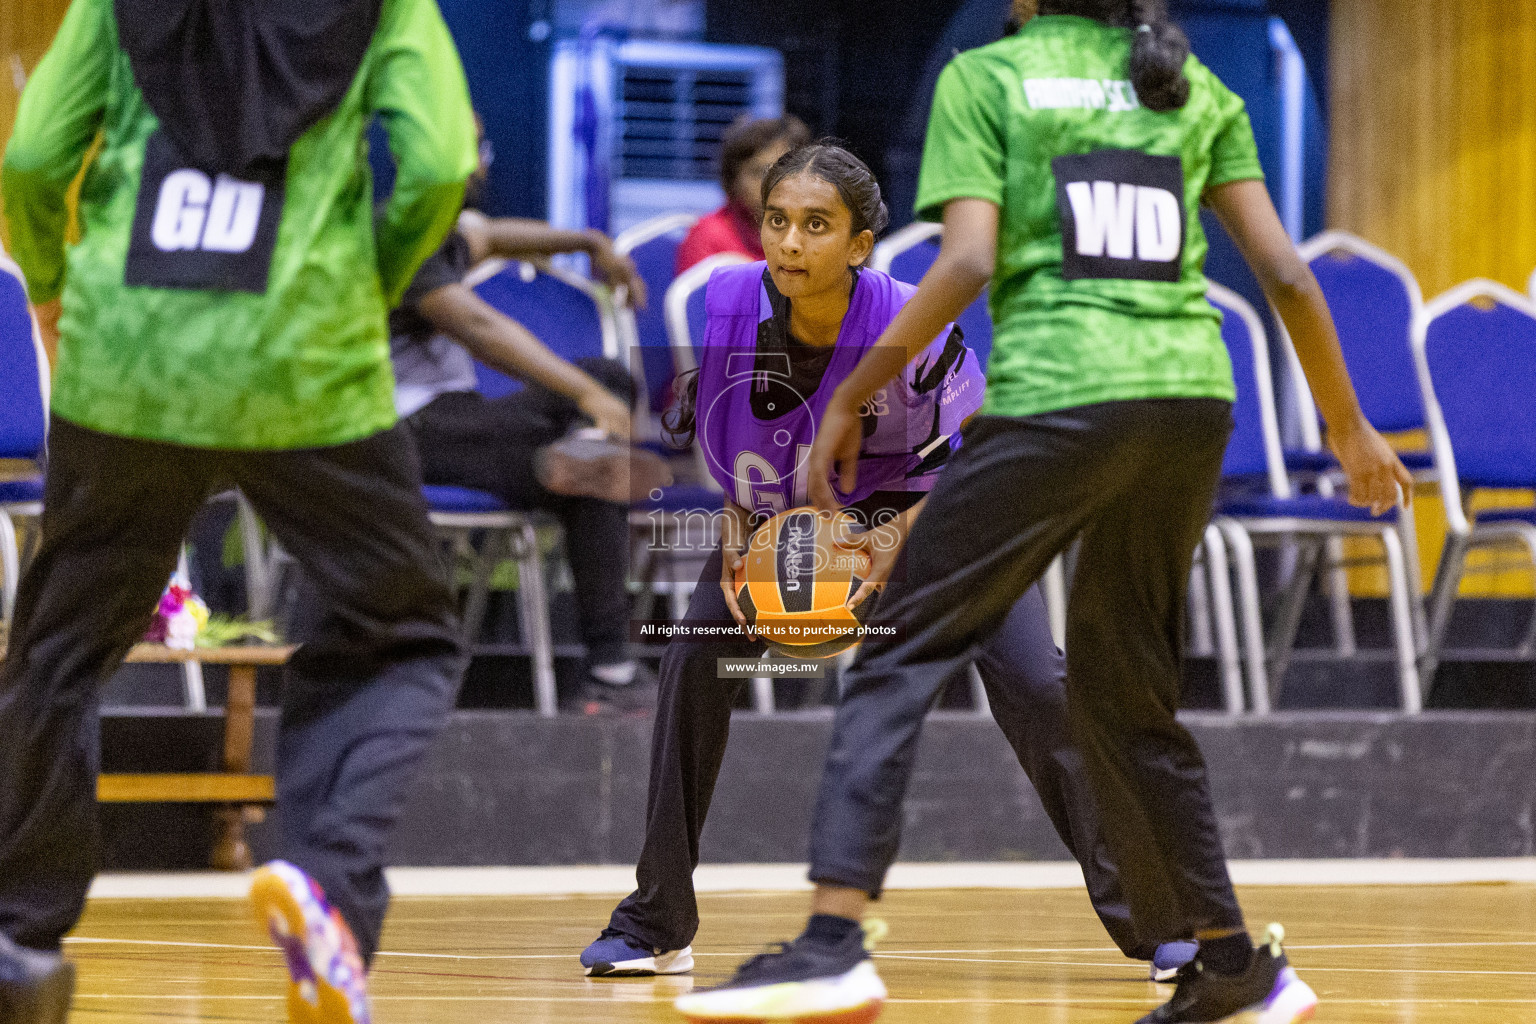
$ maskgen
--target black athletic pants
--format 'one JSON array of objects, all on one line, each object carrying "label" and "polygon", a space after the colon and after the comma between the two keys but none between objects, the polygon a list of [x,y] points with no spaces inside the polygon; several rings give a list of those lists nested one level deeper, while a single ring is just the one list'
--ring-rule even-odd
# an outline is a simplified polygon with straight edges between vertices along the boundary
[{"label": "black athletic pants", "polygon": [[[638,888],[614,910],[609,926],[660,950],[677,950],[691,943],[700,921],[691,876],[698,863],[700,837],[727,743],[732,709],[745,681],[717,678],[716,658],[753,658],[764,652],[761,642],[736,640],[711,641],[672,639],[662,659],[660,689],[652,742],[645,842],[636,872]],[[1063,841],[1082,865],[1093,904],[1109,934],[1128,956],[1149,960],[1155,948],[1138,945],[1113,862],[1101,838],[1099,820],[1082,768],[1082,759],[1067,737],[1064,659],[1052,640],[1043,599],[1034,587],[1015,602],[999,628],[974,654],[995,716]],[[719,585],[721,556],[717,550],[703,570],[684,621],[726,623],[732,620]]]},{"label": "black athletic pants", "polygon": [[1177,718],[1185,596],[1193,555],[1209,517],[1231,420],[1229,404],[1214,399],[1120,401],[1022,418],[980,417],[970,424],[909,537],[907,571],[885,589],[878,617],[904,626],[901,636],[864,643],[848,677],[822,782],[809,849],[813,881],[877,893],[898,848],[903,799],[923,718],[943,684],[1002,623],[1015,603],[1074,537],[1081,537],[1068,616],[1067,716],[1074,745],[1084,756],[1104,834],[1143,946],[1192,936],[1197,930],[1239,928],[1244,924],[1229,880],[1200,750]]},{"label": "black athletic pants", "polygon": [[[534,455],[539,448],[559,439],[581,419],[582,413],[572,400],[534,384],[493,400],[474,392],[447,392],[407,419],[419,446],[425,483],[467,487],[492,493],[517,510],[544,510],[559,519],[564,529],[566,554],[573,576],[581,637],[593,666],[627,661],[628,594],[626,589],[629,535],[627,506],[592,498],[553,494],[540,486],[534,471]],[[636,390],[634,380],[617,361],[586,357],[576,363],[633,408]]]},{"label": "black athletic pants", "polygon": [[418,764],[453,706],[465,663],[453,606],[421,495],[418,463],[408,434],[399,427],[350,444],[294,451],[229,451],[192,448],[98,433],[52,418],[41,549],[22,579],[7,658],[0,670],[0,928],[22,946],[54,950],[79,918],[98,859],[99,689],[146,630],[193,515],[213,491],[238,485],[282,544],[302,565],[330,608],[288,665],[276,752],[280,854],[315,876],[351,927],[366,957],[376,949],[389,897],[382,870],[385,843]]}]

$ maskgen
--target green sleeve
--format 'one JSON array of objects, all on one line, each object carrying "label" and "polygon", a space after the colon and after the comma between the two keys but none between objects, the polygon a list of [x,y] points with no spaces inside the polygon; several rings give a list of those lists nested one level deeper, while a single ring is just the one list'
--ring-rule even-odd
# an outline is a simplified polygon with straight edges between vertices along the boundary
[{"label": "green sleeve", "polygon": [[419,265],[440,246],[461,208],[465,181],[477,164],[476,129],[464,74],[455,46],[434,0],[387,0],[374,41],[380,52],[368,86],[368,108],[381,118],[397,168],[394,190],[376,226],[378,269],[386,298],[391,306],[397,304]]},{"label": "green sleeve", "polygon": [[929,220],[942,220],[943,204],[959,198],[981,198],[1001,205],[1005,181],[1005,134],[1003,120],[1008,106],[999,81],[984,68],[972,68],[962,56],[951,62],[942,73],[937,84],[921,164],[916,203],[917,217]]},{"label": "green sleeve", "polygon": [[99,127],[110,89],[110,69],[117,50],[110,0],[73,0],[52,44],[33,73],[22,94],[13,131],[0,166],[0,186],[13,256],[27,278],[29,295],[34,303],[50,302],[62,292],[65,233],[68,217],[64,196],[81,167]]},{"label": "green sleeve", "polygon": [[1206,187],[1213,187],[1240,180],[1261,179],[1265,177],[1245,102],[1217,79],[1218,105],[1222,115],[1222,126],[1213,140],[1211,168]]}]

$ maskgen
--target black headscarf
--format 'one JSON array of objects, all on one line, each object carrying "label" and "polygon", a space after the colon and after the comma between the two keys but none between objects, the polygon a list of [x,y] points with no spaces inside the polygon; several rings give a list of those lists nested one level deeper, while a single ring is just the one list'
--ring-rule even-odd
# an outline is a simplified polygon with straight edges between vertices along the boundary
[{"label": "black headscarf", "polygon": [[297,137],[336,108],[352,82],[377,26],[382,0],[114,0],[119,41],[128,55],[136,83],[167,134],[192,167],[237,175],[259,163],[283,160]]}]

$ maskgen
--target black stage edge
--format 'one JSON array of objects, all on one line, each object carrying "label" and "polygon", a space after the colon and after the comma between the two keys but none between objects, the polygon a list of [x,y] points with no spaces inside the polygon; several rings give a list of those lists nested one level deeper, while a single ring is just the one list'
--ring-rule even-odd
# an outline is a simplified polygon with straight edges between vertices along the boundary
[{"label": "black stage edge", "polygon": [[[1507,857],[1536,855],[1532,808],[1536,779],[1536,712],[1432,711],[1412,719],[1395,713],[1283,712],[1261,721],[1194,713],[1186,718],[1206,753],[1227,850],[1235,858]],[[526,712],[462,711],[455,714],[412,795],[392,848],[392,862],[403,865],[530,865],[632,863],[639,850],[644,811],[650,719],[565,716],[545,720]],[[1059,860],[1067,857],[1002,736],[990,720],[941,711],[929,721],[906,804],[903,860]],[[804,859],[808,825],[831,719],[824,711],[771,716],[738,714],[701,847],[705,862],[798,862]],[[196,868],[205,864],[210,814],[206,807],[104,807],[106,865],[118,869]],[[170,770],[215,763],[219,732],[218,720],[136,714],[104,721],[106,770]],[[270,763],[276,716],[263,711],[258,721],[258,768]],[[272,853],[270,821],[251,830],[257,856]]]}]

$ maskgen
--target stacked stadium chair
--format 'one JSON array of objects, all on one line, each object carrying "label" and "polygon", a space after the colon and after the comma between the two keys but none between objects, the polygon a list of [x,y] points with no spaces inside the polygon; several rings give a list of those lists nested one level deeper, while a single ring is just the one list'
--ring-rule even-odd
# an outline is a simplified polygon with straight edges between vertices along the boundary
[{"label": "stacked stadium chair", "polygon": [[9,256],[0,251],[0,359],[8,370],[0,378],[0,458],[20,460],[33,464],[31,470],[16,478],[0,482],[0,613],[8,623],[13,613],[21,562],[14,516],[40,516],[43,491],[41,465],[45,450],[50,382],[49,363],[28,302],[23,276]]},{"label": "stacked stadium chair", "polygon": [[[1416,362],[1449,532],[1432,592],[1424,673],[1431,677],[1438,661],[1469,551],[1478,547],[1516,548],[1536,561],[1536,508],[1483,510],[1469,520],[1467,503],[1478,488],[1536,489],[1536,314],[1536,302],[1492,281],[1477,280],[1461,285],[1428,304],[1414,338]],[[1536,621],[1535,617],[1514,657],[1523,660],[1536,658]]]},{"label": "stacked stadium chair", "polygon": [[[1399,509],[1379,519],[1335,496],[1295,494],[1282,452],[1265,333],[1257,313],[1238,295],[1213,284],[1209,293],[1213,303],[1226,314],[1222,334],[1232,358],[1238,397],[1233,409],[1235,428],[1224,459],[1223,476],[1228,486],[1219,503],[1215,523],[1225,541],[1238,579],[1238,601],[1251,711],[1262,715],[1271,709],[1293,647],[1305,593],[1327,542],[1339,537],[1373,537],[1383,545],[1388,570],[1395,655],[1403,711],[1415,714],[1423,708],[1408,558],[1398,532]],[[1255,539],[1300,545],[1301,565],[1290,574],[1272,640],[1266,643],[1262,622],[1254,545]]]}]

